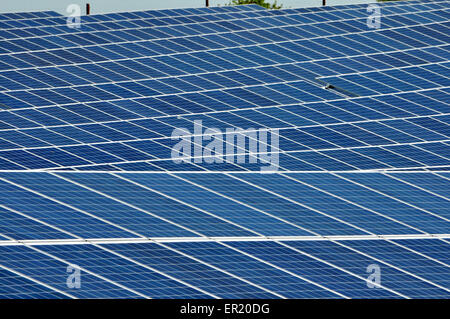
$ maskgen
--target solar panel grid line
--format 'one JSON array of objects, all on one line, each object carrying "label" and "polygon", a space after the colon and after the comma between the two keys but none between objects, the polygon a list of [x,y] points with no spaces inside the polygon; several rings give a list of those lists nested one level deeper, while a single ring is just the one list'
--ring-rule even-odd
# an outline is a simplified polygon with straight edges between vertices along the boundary
[{"label": "solar panel grid line", "polygon": [[[206,90],[194,92],[189,92],[192,93],[198,93],[219,92],[227,92],[228,88],[219,88],[221,89],[211,90]],[[104,100],[104,102],[111,101],[120,101],[124,99],[116,98],[114,99]],[[244,86],[240,88],[248,88],[261,87],[261,85],[256,85],[254,86]],[[272,85],[279,84],[284,84],[289,85],[289,82],[279,82],[277,83],[272,83]],[[70,103],[66,104],[58,104],[58,106],[68,106],[73,105],[73,103]],[[43,105],[42,108],[45,108],[49,106],[52,106],[52,104],[47,104],[49,105]],[[263,100],[270,101],[267,98],[260,96],[260,98],[265,99]],[[279,104],[276,102],[270,102],[274,104],[268,106],[271,106]],[[169,96],[175,97],[179,95],[165,95],[169,97],[171,97]],[[96,102],[96,100],[92,100],[91,103]],[[214,111],[216,110],[210,109],[208,110],[210,111]],[[27,108],[22,108],[22,110],[29,109]],[[255,93],[254,93],[253,94],[257,96],[259,95]],[[55,107],[57,105],[52,102]],[[165,97],[162,95],[160,95],[160,97]],[[134,112],[130,111],[127,112],[133,113]],[[17,109],[13,111],[17,112]],[[193,114],[191,113],[186,113],[189,114]],[[133,99],[133,101],[137,101],[135,100]],[[256,104],[255,107],[257,107]],[[198,103],[193,103],[196,104]],[[206,108],[208,107],[203,107]]]},{"label": "solar panel grid line", "polygon": [[333,175],[337,175],[340,178],[362,187],[374,192],[390,198],[396,201],[406,205],[412,207],[425,213],[436,217],[441,220],[450,221],[450,220],[440,215],[434,213],[430,211],[412,204],[403,200],[394,197],[386,193],[373,188],[343,176],[343,174],[337,173],[338,174],[333,173]]},{"label": "solar panel grid line", "polygon": [[[347,270],[334,264],[322,259],[315,256],[307,253],[289,245],[290,244],[283,243],[285,242],[276,241],[276,243],[294,251],[320,262],[337,269],[341,271],[357,278],[367,283],[367,279]],[[407,296],[387,287],[379,283],[374,283],[375,286],[389,291],[394,294],[406,299],[410,299],[411,298]]]},{"label": "solar panel grid line", "polygon": [[380,170],[380,172],[397,172],[405,170],[406,171],[410,170],[417,171],[423,171],[432,172],[436,170],[440,170],[443,171],[447,169],[449,167],[446,165],[430,165],[432,166],[422,167],[415,167],[406,169],[392,168],[384,170]]},{"label": "solar panel grid line", "polygon": [[[272,43],[294,43],[299,40],[286,40],[284,41],[274,41],[276,42],[269,41]],[[120,43],[134,43],[143,42],[143,40],[136,40],[134,41],[118,42],[115,44]],[[432,23],[421,23],[415,24],[419,26],[424,26],[432,24],[435,24],[435,22],[430,22]],[[390,30],[394,30],[404,28],[404,26],[399,26],[401,27],[394,27],[388,29]],[[336,35],[332,34],[331,35],[318,37],[319,38],[326,38],[331,37]],[[224,34],[233,34],[240,31],[230,31],[232,32],[227,32],[223,33]],[[50,49],[44,50],[47,52],[51,52],[54,50],[60,50],[56,48],[54,49]],[[238,47],[250,47],[254,45],[241,45],[239,46],[235,46]],[[97,45],[85,45],[87,46],[83,46],[83,48],[88,48],[92,46],[99,46]],[[344,32],[344,33],[340,35],[351,34],[352,34],[352,32]],[[188,52],[201,52],[204,50],[198,51],[192,50]],[[186,36],[184,37],[178,37],[181,38],[188,38],[193,36]],[[254,29],[257,30],[265,30],[265,28],[261,28],[259,29]],[[217,50],[219,49],[209,49],[211,50],[206,50],[208,51]],[[29,52],[40,52],[38,51],[26,51]],[[152,42],[152,40],[150,40],[146,42]],[[309,39],[313,39],[316,37],[313,37]],[[214,33],[217,34],[222,34],[222,33]],[[79,46],[74,46],[77,47],[81,47]]]},{"label": "solar panel grid line", "polygon": [[[292,158],[301,162],[301,163],[305,163],[312,166],[312,167],[316,167],[319,170],[324,170],[324,168],[320,166],[319,165],[312,162],[309,162],[299,159],[292,155],[288,153],[285,153]],[[338,159],[336,159],[339,162],[345,165],[347,165],[347,163]],[[328,158],[335,160],[335,159],[329,156],[326,154],[321,154]],[[352,169],[357,169],[357,167],[351,164],[347,166],[354,168]],[[286,171],[291,171],[288,169],[286,169]],[[282,167],[283,169],[283,166]]]},{"label": "solar panel grid line", "polygon": [[[252,141],[254,141],[264,145],[266,145],[266,147],[272,146],[273,149],[274,147],[275,146],[269,144],[268,142],[260,141],[256,138],[252,136],[248,135],[248,139]],[[237,150],[238,149],[243,149],[245,153],[246,151],[246,149],[238,145],[236,145]],[[229,146],[227,145],[234,146],[226,140],[224,140],[226,146]],[[294,143],[298,143],[293,140],[288,138],[284,138]],[[233,127],[233,125],[231,125],[228,123],[224,121],[222,121],[226,124],[231,126],[229,127]],[[187,120],[194,124],[196,123],[193,121]],[[252,131],[249,127],[248,131]],[[276,149],[277,150],[281,150],[280,149],[275,147]],[[194,142],[195,145],[199,145],[198,144]],[[272,133],[277,135],[279,135],[276,133]],[[202,134],[202,136],[206,136],[204,135]],[[191,136],[195,136],[197,135],[193,135]],[[227,135],[227,133],[224,134]]]},{"label": "solar panel grid line", "polygon": [[397,219],[378,212],[376,210],[366,207],[365,206],[352,201],[337,195],[329,192],[323,189],[321,189],[310,184],[302,181],[291,176],[287,174],[283,174],[282,176],[289,179],[307,186],[331,196],[339,199],[340,200],[350,204],[361,208],[372,213],[393,221],[407,227],[412,229],[421,233],[427,233],[422,230],[416,227],[410,225]]},{"label": "solar panel grid line", "polygon": [[450,244],[450,242],[446,239],[441,239],[442,241],[448,244]]},{"label": "solar panel grid line", "polygon": [[[378,163],[383,165],[387,165],[388,168],[385,169],[388,169],[389,167],[394,168],[390,164],[383,162],[380,160],[376,159],[364,154],[358,154],[360,155],[367,160],[367,159],[372,160]],[[318,151],[318,153],[327,157],[331,159],[335,160],[335,158],[330,156],[324,152],[322,151]],[[344,161],[340,161],[343,163],[347,165],[349,165],[350,164]],[[376,169],[379,171],[383,171],[383,169]],[[356,166],[357,169],[361,170],[362,169]],[[322,169],[324,169],[319,166],[317,166],[318,168]],[[366,171],[368,170],[364,170],[362,171]],[[370,172],[370,169],[369,170]]]},{"label": "solar panel grid line", "polygon": [[415,124],[417,127],[420,127],[428,131],[433,131],[431,130],[430,129],[425,127],[421,125]]},{"label": "solar panel grid line", "polygon": [[[135,80],[129,79],[131,80],[123,81],[116,81],[102,82],[105,83],[110,83],[117,84],[130,82],[139,83],[141,82],[139,80]],[[179,78],[176,76],[168,76],[163,78],[158,78],[160,79],[164,79]],[[212,74],[216,72],[203,72],[196,75]],[[70,85],[72,86],[63,86],[64,89],[64,87],[71,88],[75,88],[78,86],[74,85]],[[6,90],[3,92],[12,92],[17,90]],[[27,91],[31,91],[35,89],[30,88],[32,89],[27,89]],[[280,83],[287,82],[285,81],[281,81],[281,79],[280,78]],[[165,94],[158,94],[154,96],[163,95]],[[71,104],[69,103],[62,103],[62,105],[67,104]],[[205,89],[201,90],[199,91],[205,91]],[[192,92],[197,92],[195,91],[189,91]],[[238,71],[240,70],[236,70],[234,71]],[[114,71],[111,72],[115,73]]]},{"label": "solar panel grid line", "polygon": [[[340,292],[338,291],[342,289],[343,288],[339,287],[340,289],[333,290],[335,289],[332,290],[338,292]],[[327,285],[327,283],[324,283],[325,288]],[[310,281],[315,282],[314,279],[314,278]],[[232,246],[236,248],[236,245],[232,245]],[[338,274],[338,276],[342,276],[342,274]],[[310,276],[305,276],[305,278],[309,279],[306,277],[309,277]],[[322,265],[319,266],[323,267],[323,263]],[[301,273],[297,271],[297,272],[294,273]],[[242,251],[240,248],[239,251]],[[252,254],[253,256],[256,254]],[[276,263],[272,263],[270,264],[274,264]],[[301,275],[302,277],[304,276],[302,275]],[[348,278],[349,277],[345,278],[348,279]],[[347,298],[349,297],[347,296],[346,296]],[[250,253],[252,253],[251,251]],[[281,268],[283,268],[282,266]]]},{"label": "solar panel grid line", "polygon": [[[312,162],[307,162],[296,158],[297,162],[309,165],[310,166],[316,167],[316,170],[302,170],[282,169],[285,167],[280,167],[283,171],[292,173],[321,172],[336,173],[349,171],[350,170],[326,169],[326,168],[314,165]],[[415,171],[422,170],[428,171],[433,170],[443,170],[449,167],[445,165],[435,165],[433,166],[419,167],[415,167],[407,168]],[[392,172],[405,171],[405,169],[393,168],[386,168],[382,169],[378,168],[364,169],[359,168],[363,172]],[[230,170],[206,170],[201,166],[195,164],[191,164],[192,166],[197,168],[200,171],[212,172],[230,173]],[[163,168],[159,167],[160,171],[161,169],[166,172],[186,173],[190,171],[180,169],[173,169]],[[243,167],[242,172],[253,172],[258,170],[253,169],[253,170]],[[124,163],[116,163],[114,167],[121,170],[123,170],[116,166]],[[87,171],[91,170],[92,172],[92,167],[86,167]],[[142,172],[143,170],[137,169],[133,171]],[[136,162],[130,162],[133,163],[141,163],[144,161],[138,161]],[[345,164],[349,167],[349,163],[346,162],[341,163]],[[44,172],[47,170],[34,170],[38,172],[40,171]],[[152,164],[156,165],[160,163],[157,161]],[[154,169],[149,171],[155,172],[159,171]],[[97,172],[102,172],[102,170],[94,170]],[[240,172],[235,170],[233,173]],[[61,170],[68,170],[65,168]],[[103,170],[104,173],[108,171]],[[331,159],[335,160],[335,158],[331,158]]]},{"label": "solar panel grid line", "polygon": [[[90,163],[92,165],[96,164],[95,163],[88,159],[83,158],[80,156],[76,154],[72,154],[72,152],[70,156],[71,156],[84,162],[86,162],[85,166],[86,165],[89,165],[86,163]],[[32,153],[33,156],[35,156],[48,160],[46,157],[40,155],[35,152],[31,152],[31,151],[28,153]],[[58,163],[56,159],[52,161],[51,162],[58,166],[62,166]],[[64,151],[62,151],[58,149],[61,153],[59,154],[70,155],[66,152]],[[105,152],[112,156],[116,156],[107,152]],[[125,160],[124,158],[123,160]]]},{"label": "solar panel grid line", "polygon": [[424,278],[408,271],[398,267],[390,263],[375,257],[369,254],[367,254],[359,250],[344,244],[345,243],[339,242],[334,242],[338,245],[348,249],[362,255],[372,259],[380,263],[381,264],[386,265],[406,274],[434,286],[439,288],[445,291],[449,292],[450,290],[445,287],[442,286]]},{"label": "solar panel grid line", "polygon": [[380,234],[378,235],[337,235],[315,236],[278,236],[256,237],[210,237],[206,238],[200,237],[166,237],[130,238],[85,238],[81,240],[77,239],[65,239],[17,240],[13,239],[7,240],[0,240],[0,246],[19,246],[24,244],[29,245],[44,246],[49,245],[53,246],[60,245],[64,245],[117,244],[144,243],[165,243],[188,242],[247,242],[270,241],[274,240],[279,242],[292,241],[345,241],[350,240],[354,241],[363,240],[373,240],[394,241],[415,239],[419,240],[430,239],[438,239],[445,240],[449,238],[449,234],[411,234],[393,235]]},{"label": "solar panel grid line", "polygon": [[67,207],[82,214],[93,218],[99,220],[104,223],[116,227],[114,228],[120,229],[124,231],[129,234],[132,234],[137,237],[145,238],[145,237],[136,232],[135,232],[124,227],[107,220],[107,219],[97,216],[86,211],[80,209],[72,205],[63,202],[55,198],[46,195],[41,192],[36,191],[28,187],[26,187],[0,177],[0,180],[32,193],[51,201],[63,206],[63,207]]},{"label": "solar panel grid line", "polygon": [[[411,170],[415,171],[426,171],[431,173],[432,172],[436,170],[440,170],[443,171],[447,169],[449,167],[445,165],[437,165],[435,166],[428,166],[425,168],[412,168]],[[397,172],[402,171],[404,170],[403,169],[393,168],[380,172]],[[408,171],[411,169],[407,168],[409,169],[404,169],[406,171]]]},{"label": "solar panel grid line", "polygon": [[170,38],[170,37],[171,36],[167,37]]},{"label": "solar panel grid line", "polygon": [[[212,72],[205,72],[203,73],[199,73],[202,74],[207,74]],[[168,76],[164,78],[170,78],[174,76]],[[116,81],[116,83],[122,83],[120,81]],[[127,81],[122,81],[125,82]],[[7,91],[9,91],[8,89]]]},{"label": "solar panel grid line", "polygon": [[7,164],[13,165],[18,168],[25,169],[27,169],[26,166],[24,166],[18,163],[14,163],[13,161],[2,158],[2,161],[4,161],[4,163],[9,163]]},{"label": "solar panel grid line", "polygon": [[[230,218],[232,217],[227,218],[223,218],[223,217],[221,219],[226,221],[230,223]],[[237,224],[242,228],[242,223]],[[195,206],[198,210],[198,205],[194,205],[194,208]],[[155,187],[152,187],[152,189],[155,189]],[[217,214],[214,214],[214,216],[217,216]],[[252,225],[250,224],[246,223],[249,225]],[[253,233],[255,232],[253,231],[252,231]],[[137,185],[139,184],[134,184]],[[142,184],[141,182],[140,184]],[[222,215],[224,216],[226,215]]]},{"label": "solar panel grid line", "polygon": [[32,282],[38,285],[46,288],[68,298],[74,299],[78,299],[76,297],[66,292],[57,289],[38,280],[34,278],[32,278],[22,273],[4,266],[0,263],[0,268],[1,268],[22,278],[24,278],[31,282]]},{"label": "solar panel grid line", "polygon": [[[380,82],[376,80],[372,79],[370,79],[370,80],[366,78],[366,80],[378,82],[378,85],[382,86],[386,86],[387,85],[384,85]],[[403,85],[413,86],[409,83],[401,80],[399,80],[405,84]],[[393,88],[393,87],[387,86],[389,87],[394,90],[398,90]],[[399,81],[398,79],[395,79],[395,81],[399,82],[397,81]],[[392,76],[391,79],[393,79],[394,80],[394,79]]]},{"label": "solar panel grid line", "polygon": [[[246,150],[241,147],[242,146],[237,146],[238,149],[241,149],[245,151],[241,152],[238,151],[235,155],[244,155],[246,154]],[[246,170],[246,168],[237,164],[233,164],[236,166],[241,168],[242,169]],[[167,147],[166,145],[162,144],[161,144],[156,141],[156,143],[164,147]],[[202,146],[200,145],[194,141],[193,144],[198,146]],[[151,159],[147,161],[149,162],[153,161]],[[169,150],[171,149],[167,148],[167,151],[171,151]],[[255,155],[261,154],[259,153],[255,153]],[[126,162],[134,162],[129,160]],[[190,157],[194,159],[197,157]],[[155,161],[160,159],[155,159],[153,160]],[[230,143],[226,142],[224,142],[228,144]],[[228,162],[228,160],[224,160],[227,162]],[[114,156],[116,156],[115,154]]]}]

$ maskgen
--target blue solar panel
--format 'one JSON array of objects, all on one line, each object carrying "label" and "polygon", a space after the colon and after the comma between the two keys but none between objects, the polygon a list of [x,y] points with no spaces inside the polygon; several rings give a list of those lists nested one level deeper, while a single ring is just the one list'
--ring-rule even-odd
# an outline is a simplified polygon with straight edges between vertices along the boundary
[{"label": "blue solar panel", "polygon": [[[449,298],[449,213],[450,121],[448,1],[413,1],[377,3],[383,15],[379,30],[368,27],[366,4],[294,9],[268,10],[256,5],[126,12],[82,16],[80,29],[68,29],[65,17],[50,11],[0,14],[0,217],[0,298]],[[80,290],[67,285],[68,268],[76,266],[82,274]],[[368,268],[380,267],[381,281],[368,282]],[[190,142],[184,152],[173,153],[180,139]],[[260,173],[265,166],[276,169],[271,175]]]}]

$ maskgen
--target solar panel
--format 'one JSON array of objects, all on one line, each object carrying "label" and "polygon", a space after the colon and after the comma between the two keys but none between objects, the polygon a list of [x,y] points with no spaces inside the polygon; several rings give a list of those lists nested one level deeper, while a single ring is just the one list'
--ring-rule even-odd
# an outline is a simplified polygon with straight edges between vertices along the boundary
[{"label": "solar panel", "polygon": [[[50,11],[0,14],[0,188],[0,298],[265,298],[449,298],[449,190],[450,146],[448,1],[410,1],[377,3],[382,12],[380,29],[368,27],[366,4],[268,11],[256,5],[157,10],[100,14],[81,17],[81,28],[67,28],[65,17]],[[81,287],[68,285],[67,276],[74,269],[81,272]],[[381,281],[370,281],[369,269],[381,270]],[[189,146],[176,149],[182,140]]]}]

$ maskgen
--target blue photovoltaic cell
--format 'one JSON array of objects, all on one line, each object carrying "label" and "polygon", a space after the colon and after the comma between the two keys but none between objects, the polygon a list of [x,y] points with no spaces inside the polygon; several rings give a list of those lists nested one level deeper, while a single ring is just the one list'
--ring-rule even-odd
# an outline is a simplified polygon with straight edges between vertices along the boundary
[{"label": "blue photovoltaic cell", "polygon": [[65,295],[33,281],[25,278],[22,276],[9,271],[4,269],[0,269],[0,281],[1,293],[2,299],[65,299],[70,297]]},{"label": "blue photovoltaic cell", "polygon": [[[71,264],[67,261],[61,261],[30,248],[23,246],[0,246],[0,254],[3,266],[57,289],[77,298],[139,298],[139,295],[100,278],[89,273],[83,272],[83,285],[78,289],[70,289],[67,285],[67,267]],[[35,267],[38,263],[41,267]],[[44,274],[42,269],[45,269]]]},{"label": "blue photovoltaic cell", "polygon": [[153,268],[175,277],[194,286],[202,289],[221,298],[273,298],[274,295],[244,281],[212,268],[196,260],[182,255],[170,249],[153,244],[123,244],[119,245],[104,245],[106,248]]},{"label": "blue photovoltaic cell", "polygon": [[[269,290],[289,298],[294,298],[297,296],[302,296],[308,298],[340,298],[337,294],[324,289],[319,286],[310,283],[257,260],[248,256],[243,255],[239,252],[224,246],[218,243],[171,243],[167,245],[194,257],[230,272],[235,275],[255,283]],[[270,280],[270,278],[278,278],[276,281]]]},{"label": "blue photovoltaic cell", "polygon": [[[151,298],[177,298],[181,297],[198,298],[204,298],[209,296],[201,292],[186,286],[161,274],[136,264],[102,249],[91,245],[72,245],[60,246],[42,246],[40,249],[57,257],[61,258],[99,275],[117,284],[124,284],[130,289]],[[133,279],[131,282],[126,274],[133,273]]]}]

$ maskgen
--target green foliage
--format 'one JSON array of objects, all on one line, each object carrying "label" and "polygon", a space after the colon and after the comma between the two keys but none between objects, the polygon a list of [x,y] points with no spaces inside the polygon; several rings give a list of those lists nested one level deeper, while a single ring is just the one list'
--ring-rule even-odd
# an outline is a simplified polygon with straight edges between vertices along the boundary
[{"label": "green foliage", "polygon": [[265,0],[231,0],[229,4],[227,5],[240,5],[251,4],[255,4],[259,5],[268,9],[281,9],[282,7],[282,5],[278,5],[277,1],[275,0],[274,3],[270,3]]}]

